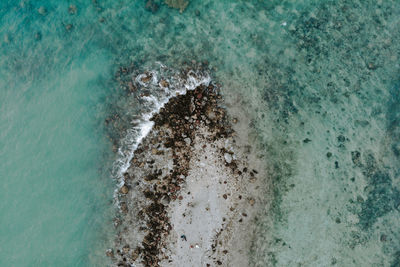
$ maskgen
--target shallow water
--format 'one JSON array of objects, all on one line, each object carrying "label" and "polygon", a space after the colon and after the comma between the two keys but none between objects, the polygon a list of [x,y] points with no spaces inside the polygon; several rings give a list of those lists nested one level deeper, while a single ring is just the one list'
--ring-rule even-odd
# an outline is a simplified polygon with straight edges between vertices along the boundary
[{"label": "shallow water", "polygon": [[[111,179],[113,160],[103,121],[110,114],[109,105],[121,91],[113,76],[119,66],[134,64],[141,70],[154,69],[157,61],[179,70],[184,62],[208,60],[214,80],[222,84],[225,97],[236,100],[240,104],[230,108],[239,108],[249,115],[254,133],[251,137],[260,147],[260,155],[265,161],[269,176],[265,178],[265,208],[257,218],[258,232],[254,234],[254,245],[250,249],[253,266],[396,266],[400,260],[400,193],[399,166],[400,145],[399,42],[400,4],[396,1],[192,1],[183,13],[165,6],[159,1],[152,2],[160,8],[150,11],[144,1],[104,1],[56,3],[49,1],[1,1],[0,6],[0,151],[2,185],[0,189],[0,266],[77,266],[100,265],[112,231],[112,197],[116,182]],[[121,99],[116,105],[124,112],[125,105]],[[76,5],[76,13],[68,11],[70,4]],[[140,113],[140,109],[136,106],[133,113]]]},{"label": "shallow water", "polygon": [[[107,169],[102,166],[105,162],[110,165],[109,144],[103,134],[103,122],[105,115],[105,110],[102,104],[111,91],[106,85],[110,75],[111,58],[109,53],[102,53],[84,44],[90,40],[84,36],[74,41],[62,27],[63,19],[56,13],[63,11],[63,7],[48,7],[48,16],[38,14],[37,7],[27,3],[22,7],[18,4],[1,2],[1,32],[2,39],[0,57],[0,105],[1,109],[0,122],[1,133],[0,142],[1,151],[0,228],[0,266],[88,266],[92,258],[102,257],[103,253],[96,253],[100,248],[103,252],[107,235],[103,228],[109,223],[110,204],[112,200],[113,184]],[[34,39],[36,32],[41,32],[41,40]]]}]

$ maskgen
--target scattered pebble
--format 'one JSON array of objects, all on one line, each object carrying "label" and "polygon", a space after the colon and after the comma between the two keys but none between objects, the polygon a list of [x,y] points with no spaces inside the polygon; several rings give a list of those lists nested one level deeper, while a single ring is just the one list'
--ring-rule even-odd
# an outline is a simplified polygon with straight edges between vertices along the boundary
[{"label": "scattered pebble", "polygon": [[39,14],[44,16],[47,15],[47,9],[45,7],[41,6],[40,8],[39,6],[38,12]]},{"label": "scattered pebble", "polygon": [[71,31],[73,29],[73,25],[71,24],[67,24],[66,23],[65,28],[67,31]]},{"label": "scattered pebble", "polygon": [[161,80],[160,83],[161,87],[167,88],[169,85],[169,83],[165,80]]},{"label": "scattered pebble", "polygon": [[73,15],[77,13],[77,7],[75,5],[71,4],[68,9],[69,14]]},{"label": "scattered pebble", "polygon": [[255,200],[252,198],[250,200],[249,198],[249,203],[252,207],[255,203]]},{"label": "scattered pebble", "polygon": [[113,257],[113,250],[111,249],[107,249],[106,252],[106,256],[111,257]]},{"label": "scattered pebble", "polygon": [[122,186],[120,190],[122,194],[127,194],[129,191],[128,187],[125,185],[123,186]]},{"label": "scattered pebble", "polygon": [[232,162],[232,155],[228,153],[224,153],[224,157],[226,162],[229,164]]}]

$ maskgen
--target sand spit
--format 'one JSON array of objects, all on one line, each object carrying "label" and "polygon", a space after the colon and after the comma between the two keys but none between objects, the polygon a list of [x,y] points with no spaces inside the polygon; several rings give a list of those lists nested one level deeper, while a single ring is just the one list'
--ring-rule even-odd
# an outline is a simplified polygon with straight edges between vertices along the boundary
[{"label": "sand spit", "polygon": [[174,97],[152,118],[154,125],[151,131],[144,139],[135,152],[129,168],[125,174],[125,185],[121,187],[118,195],[121,213],[115,221],[118,235],[115,241],[115,247],[107,251],[115,266],[248,266],[248,252],[252,236],[257,200],[259,170],[254,169],[248,144],[242,144],[230,123],[236,123],[237,119],[229,118],[225,109],[221,108],[222,100],[215,85],[201,86],[184,94]]}]

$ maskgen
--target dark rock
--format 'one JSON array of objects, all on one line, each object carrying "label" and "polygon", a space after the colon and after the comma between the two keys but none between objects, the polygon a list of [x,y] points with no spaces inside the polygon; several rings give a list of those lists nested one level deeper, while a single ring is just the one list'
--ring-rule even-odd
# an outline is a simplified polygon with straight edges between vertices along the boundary
[{"label": "dark rock", "polygon": [[73,29],[73,25],[71,24],[67,24],[66,26],[65,24],[65,28],[67,31],[71,31]]},{"label": "dark rock", "polygon": [[362,165],[361,162],[361,153],[358,151],[352,151],[351,154],[353,164],[359,167]]},{"label": "dark rock", "polygon": [[125,185],[121,187],[120,192],[123,194],[127,194],[129,192],[129,188]]},{"label": "dark rock", "polygon": [[115,256],[114,255],[113,250],[111,249],[107,249],[106,252],[106,256],[111,257]]},{"label": "dark rock", "polygon": [[335,163],[335,168],[338,169],[339,168],[339,164],[338,161],[335,161],[334,165]]},{"label": "dark rock", "polygon": [[341,135],[340,134],[337,138],[338,142],[341,143],[345,142],[346,140],[345,136]]},{"label": "dark rock", "polygon": [[73,15],[77,13],[77,7],[75,5],[71,4],[68,9],[69,14]]},{"label": "dark rock", "polygon": [[[134,249],[131,257],[122,256],[114,261],[118,262],[130,262],[140,258],[144,266],[158,266],[162,257],[163,242],[171,229],[168,214],[167,206],[169,202],[183,199],[181,188],[188,174],[189,164],[192,154],[191,146],[193,146],[196,128],[202,125],[208,128],[212,135],[211,140],[226,137],[232,132],[225,116],[225,111],[217,106],[219,102],[219,94],[216,92],[218,88],[211,84],[208,88],[202,86],[173,98],[151,119],[154,123],[154,128],[169,135],[162,134],[151,139],[145,139],[136,151],[128,173],[134,173],[134,168],[139,168],[142,173],[140,178],[143,183],[134,182],[141,191],[147,201],[137,214],[137,218],[142,221],[147,233],[143,239],[141,245]],[[150,166],[155,166],[153,156],[164,154],[164,148],[170,153],[173,165],[171,170],[166,174],[160,169],[150,172]],[[128,207],[125,201],[121,201],[120,205],[122,214],[128,213]],[[151,73],[142,77],[142,82],[149,82],[152,78]],[[131,73],[127,68],[121,68],[119,76],[123,77],[124,73]],[[168,82],[160,80],[160,88],[169,86]],[[131,91],[129,85],[129,80],[126,84],[127,91]],[[119,195],[122,200],[126,199],[123,195]],[[229,166],[233,168],[234,161]],[[227,199],[227,193],[222,196]],[[108,121],[109,126],[114,122]],[[228,153],[231,161],[232,155]],[[207,118],[209,123],[205,124]],[[212,112],[212,116],[207,116]]]},{"label": "dark rock", "polygon": [[122,202],[121,204],[120,202],[120,208],[123,213],[127,213],[128,211],[128,207],[126,202]]},{"label": "dark rock", "polygon": [[41,6],[38,10],[38,12],[39,14],[44,16],[47,15],[47,9],[45,7]]},{"label": "dark rock", "polygon": [[153,12],[151,13],[155,13],[157,12],[159,8],[159,4],[157,3],[153,0],[147,0],[145,6],[146,10]]},{"label": "dark rock", "polygon": [[380,241],[383,242],[387,241],[387,236],[384,234],[383,233],[380,237]]}]

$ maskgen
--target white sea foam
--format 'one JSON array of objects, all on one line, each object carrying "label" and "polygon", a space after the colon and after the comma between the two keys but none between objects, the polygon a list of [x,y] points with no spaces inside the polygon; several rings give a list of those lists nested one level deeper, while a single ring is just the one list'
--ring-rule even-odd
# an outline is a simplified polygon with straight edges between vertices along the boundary
[{"label": "white sea foam", "polygon": [[[189,90],[193,90],[200,85],[208,86],[211,81],[209,74],[205,72],[191,70],[185,74],[179,73],[168,68],[159,62],[160,70],[152,70],[138,75],[133,79],[141,89],[151,90],[151,95],[140,97],[145,101],[145,105],[150,111],[145,112],[138,117],[140,118],[131,122],[132,126],[127,132],[125,136],[121,141],[118,151],[118,155],[113,167],[113,172],[114,176],[118,182],[118,187],[115,191],[115,197],[120,187],[125,184],[124,173],[128,170],[135,151],[143,140],[150,132],[154,124],[150,119],[173,97],[184,94]],[[160,81],[165,80],[169,85],[166,87],[160,87]],[[150,77],[150,79],[145,78]]]}]

